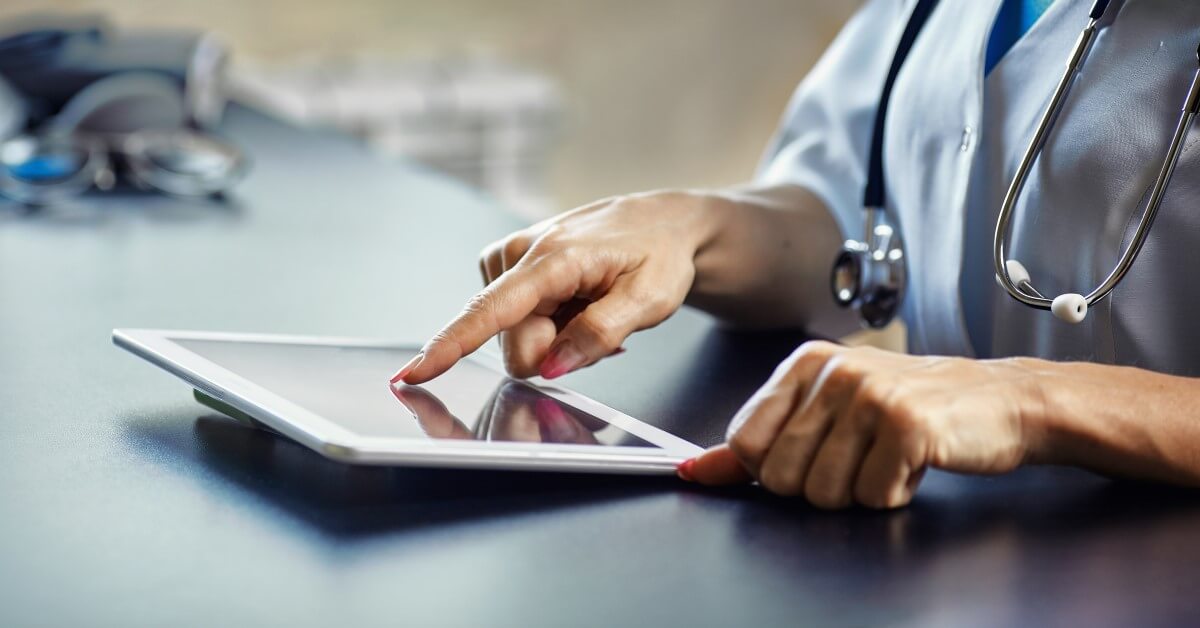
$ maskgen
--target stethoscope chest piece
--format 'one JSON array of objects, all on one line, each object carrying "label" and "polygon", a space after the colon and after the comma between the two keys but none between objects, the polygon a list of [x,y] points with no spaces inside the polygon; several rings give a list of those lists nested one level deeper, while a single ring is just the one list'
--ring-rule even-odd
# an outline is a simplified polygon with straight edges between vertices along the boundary
[{"label": "stethoscope chest piece", "polygon": [[863,322],[872,329],[886,326],[896,315],[899,309],[906,282],[905,260],[898,236],[889,224],[874,224],[878,211],[867,211],[866,237],[863,241],[847,240],[835,260],[831,275],[831,288],[835,302],[842,307],[852,308],[858,311]]},{"label": "stethoscope chest piece", "polygon": [[918,0],[903,33],[884,84],[876,112],[868,158],[868,173],[863,197],[864,223],[863,241],[847,239],[835,260],[831,271],[831,286],[835,302],[840,306],[857,310],[861,323],[872,328],[885,327],[898,313],[906,288],[905,260],[900,236],[887,220],[886,202],[888,198],[883,164],[884,140],[887,110],[895,80],[918,34],[937,4],[937,0]]}]

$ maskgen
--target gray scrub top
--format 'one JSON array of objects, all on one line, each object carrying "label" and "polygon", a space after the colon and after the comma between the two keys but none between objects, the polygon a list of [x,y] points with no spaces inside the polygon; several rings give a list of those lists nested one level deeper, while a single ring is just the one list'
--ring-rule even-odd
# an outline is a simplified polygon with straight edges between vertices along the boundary
[{"label": "gray scrub top", "polygon": [[[1085,321],[1075,326],[1016,302],[995,284],[991,258],[994,224],[1005,191],[1092,7],[1092,0],[1057,0],[985,78],[984,52],[1001,0],[941,2],[917,41],[895,84],[885,137],[885,168],[889,189],[888,210],[904,236],[910,283],[902,308],[912,352],[989,357],[1021,355],[1133,365],[1176,374],[1200,375],[1200,284],[1192,276],[1200,267],[1200,181],[1199,128],[1190,134],[1148,241],[1129,274],[1108,299],[1094,305]],[[1089,291],[1109,273],[1136,226],[1197,65],[1196,50],[1200,40],[1200,3],[1193,0],[1131,0],[1109,8],[1108,24],[1102,29],[1017,206],[1008,255],[1023,262],[1044,295]],[[805,185],[825,201],[847,236],[859,237],[870,130],[883,80],[914,0],[870,0],[849,22],[796,92],[760,167],[759,181]]]}]

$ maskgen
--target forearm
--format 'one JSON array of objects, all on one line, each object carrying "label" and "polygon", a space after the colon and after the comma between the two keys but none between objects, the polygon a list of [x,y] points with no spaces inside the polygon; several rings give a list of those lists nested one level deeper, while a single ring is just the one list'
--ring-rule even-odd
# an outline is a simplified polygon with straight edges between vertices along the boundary
[{"label": "forearm", "polygon": [[1038,361],[1043,402],[1034,430],[1036,446],[1031,453],[1032,461],[1080,466],[1111,475],[1157,480],[1183,485],[1200,487],[1200,380],[1166,375],[1141,369],[1082,363],[1054,363]]},{"label": "forearm", "polygon": [[829,267],[841,244],[842,236],[830,212],[815,195],[797,186],[742,186],[712,193],[703,204],[714,226],[711,236],[701,245],[695,256],[696,277],[686,302],[735,325],[754,327],[803,326],[826,335],[839,335],[853,328],[852,318],[834,304],[829,292]]}]

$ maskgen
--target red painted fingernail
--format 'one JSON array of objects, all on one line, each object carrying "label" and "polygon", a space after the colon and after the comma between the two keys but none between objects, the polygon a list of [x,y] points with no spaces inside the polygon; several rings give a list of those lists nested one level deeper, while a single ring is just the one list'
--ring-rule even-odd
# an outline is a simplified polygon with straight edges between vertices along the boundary
[{"label": "red painted fingernail", "polygon": [[550,352],[541,365],[539,370],[542,377],[548,379],[556,378],[576,369],[584,364],[587,360],[586,356],[574,346],[570,340],[564,340]]},{"label": "red painted fingernail", "polygon": [[692,458],[684,461],[676,466],[676,471],[679,478],[693,483],[695,480],[693,473],[693,468],[696,460]]},{"label": "red painted fingernail", "polygon": [[401,380],[414,370],[420,363],[425,355],[422,351],[415,356],[405,365],[390,378],[390,383],[394,384]]}]

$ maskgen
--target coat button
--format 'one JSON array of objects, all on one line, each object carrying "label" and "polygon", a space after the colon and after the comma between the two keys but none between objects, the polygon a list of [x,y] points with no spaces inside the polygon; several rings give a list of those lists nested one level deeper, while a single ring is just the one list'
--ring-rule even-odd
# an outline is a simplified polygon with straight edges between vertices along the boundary
[{"label": "coat button", "polygon": [[972,126],[968,125],[963,128],[959,148],[960,152],[966,153],[970,150],[974,134],[974,130]]}]

